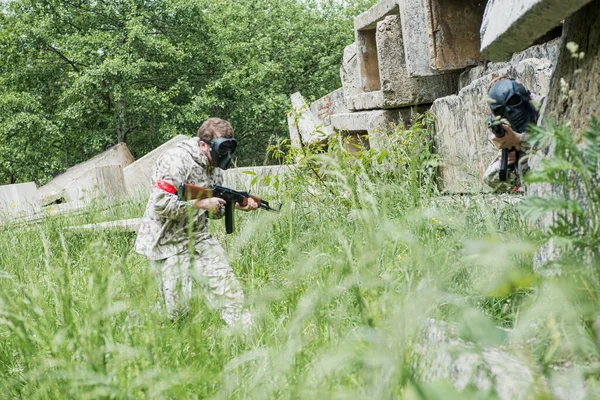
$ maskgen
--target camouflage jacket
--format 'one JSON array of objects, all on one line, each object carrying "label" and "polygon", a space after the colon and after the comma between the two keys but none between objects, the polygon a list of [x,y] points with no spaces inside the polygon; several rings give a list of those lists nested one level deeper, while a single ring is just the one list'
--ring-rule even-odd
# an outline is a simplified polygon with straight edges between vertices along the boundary
[{"label": "camouflage jacket", "polygon": [[[208,212],[194,208],[189,201],[180,201],[177,196],[155,186],[156,181],[165,181],[176,188],[183,183],[206,187],[214,185],[222,185],[223,178],[221,169],[211,167],[207,158],[199,147],[198,137],[186,140],[175,147],[164,152],[158,159],[153,169],[152,182],[153,186],[141,224],[135,244],[135,251],[146,256],[152,260],[164,259],[188,250],[188,246],[197,244],[210,237],[208,230]],[[213,214],[211,218],[220,218],[224,215],[222,209],[221,212]]]}]

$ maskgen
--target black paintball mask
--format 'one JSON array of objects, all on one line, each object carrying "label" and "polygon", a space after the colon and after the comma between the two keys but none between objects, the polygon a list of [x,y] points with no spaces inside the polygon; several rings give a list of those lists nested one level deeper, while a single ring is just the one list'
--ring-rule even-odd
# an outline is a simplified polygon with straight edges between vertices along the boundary
[{"label": "black paintball mask", "polygon": [[232,156],[237,146],[237,141],[232,137],[214,137],[211,141],[207,141],[203,139],[201,140],[209,145],[211,157],[215,165],[221,169],[226,170],[231,162]]},{"label": "black paintball mask", "polygon": [[495,83],[490,90],[488,94],[488,101],[492,112],[487,123],[498,137],[493,128],[496,127],[503,135],[504,131],[500,124],[508,122],[513,131],[519,133],[523,133],[529,124],[536,123],[538,116],[537,110],[531,102],[531,93],[522,85],[513,79],[504,79]]}]

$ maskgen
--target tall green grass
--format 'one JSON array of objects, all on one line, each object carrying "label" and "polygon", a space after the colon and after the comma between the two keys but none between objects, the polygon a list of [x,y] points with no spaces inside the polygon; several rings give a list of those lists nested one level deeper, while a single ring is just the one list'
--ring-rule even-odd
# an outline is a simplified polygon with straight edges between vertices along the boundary
[{"label": "tall green grass", "polygon": [[494,386],[485,390],[470,387],[460,395],[447,383],[427,382],[415,347],[433,320],[454,325],[462,339],[480,350],[488,346],[523,346],[540,376],[550,376],[552,366],[581,363],[587,376],[577,375],[592,392],[598,351],[591,326],[599,290],[598,280],[587,280],[587,274],[538,279],[532,272],[532,256],[538,243],[531,239],[531,228],[520,216],[513,198],[440,196],[435,187],[437,157],[430,151],[431,134],[427,120],[421,120],[410,130],[396,130],[383,150],[367,150],[354,157],[346,150],[341,136],[331,140],[327,148],[277,153],[296,163],[292,173],[284,178],[270,180],[264,189],[258,181],[256,193],[279,197],[284,204],[281,213],[236,213],[238,232],[226,236],[221,221],[211,222],[212,233],[224,244],[257,323],[247,331],[226,327],[215,311],[208,309],[198,288],[188,317],[173,324],[166,319],[154,278],[145,258],[132,252],[135,233],[111,232],[78,232],[69,227],[97,220],[140,217],[144,203],[63,218],[49,218],[36,225],[3,227],[0,240],[0,397],[33,399],[64,398],[217,398],[294,398],[409,399],[495,398]]}]

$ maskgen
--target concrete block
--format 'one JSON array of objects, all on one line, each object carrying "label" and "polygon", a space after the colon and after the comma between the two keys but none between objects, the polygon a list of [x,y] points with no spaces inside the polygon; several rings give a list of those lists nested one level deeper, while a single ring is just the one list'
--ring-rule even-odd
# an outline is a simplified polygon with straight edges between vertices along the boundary
[{"label": "concrete block", "polygon": [[178,135],[128,166],[124,168],[123,172],[125,185],[128,195],[134,197],[144,197],[148,195],[151,189],[152,183],[151,181],[152,171],[158,157],[167,150],[190,138],[185,135]]},{"label": "concrete block", "polygon": [[488,59],[494,61],[507,61],[514,52],[520,51],[531,45],[536,40],[558,25],[573,13],[592,0],[488,0],[480,30],[481,42],[481,53]]},{"label": "concrete block", "polygon": [[310,104],[310,109],[313,115],[317,117],[317,118],[324,128],[327,128],[331,126],[331,116],[334,114],[346,113],[350,111],[346,106],[344,96],[344,91],[340,88]]},{"label": "concrete block", "polygon": [[119,143],[108,150],[84,162],[77,164],[55,178],[47,184],[39,188],[37,192],[37,201],[42,205],[46,205],[54,202],[64,197],[64,189],[76,181],[90,169],[107,165],[119,165],[123,168],[133,163],[134,159],[125,143]]},{"label": "concrete block", "polygon": [[402,33],[405,50],[406,66],[409,76],[413,77],[418,76],[428,76],[440,74],[439,72],[432,68],[431,57],[431,50],[434,44],[431,26],[431,20],[424,0],[398,0],[400,6],[400,10],[402,29]]},{"label": "concrete block", "polygon": [[435,137],[437,150],[442,157],[441,178],[441,189],[446,192],[453,193],[474,193],[488,190],[482,182],[482,177],[488,165],[497,155],[497,149],[488,141],[487,118],[490,111],[486,101],[487,95],[487,86],[494,77],[506,74],[520,80],[532,93],[543,97],[547,95],[553,70],[553,64],[547,59],[526,59],[516,64],[480,78],[460,90],[458,94],[439,99],[434,102],[431,110],[435,118],[436,133]]},{"label": "concrete block", "polygon": [[112,202],[127,195],[127,192],[124,181],[123,169],[121,165],[107,165],[91,168],[70,183],[63,191],[63,197],[66,202],[80,202],[89,203],[95,200],[101,200],[105,202]]},{"label": "concrete block", "polygon": [[357,96],[362,92],[360,82],[360,78],[358,62],[358,58],[356,50],[356,44],[354,43],[344,48],[342,63],[340,67],[340,75],[346,107],[348,107],[349,99]]},{"label": "concrete block", "polygon": [[478,0],[433,0],[425,2],[429,22],[425,24],[430,30],[428,36],[428,42],[430,46],[430,64],[433,69],[442,72],[459,70],[483,61],[480,51],[480,41],[479,32],[485,9],[485,2]]},{"label": "concrete block", "polygon": [[361,14],[354,18],[354,27],[355,31],[366,30],[374,30],[378,22],[382,20],[389,15],[399,15],[399,6],[397,0],[382,0]]},{"label": "concrete block", "polygon": [[0,219],[10,219],[20,215],[25,215],[33,213],[39,210],[39,206],[36,200],[37,188],[34,182],[28,182],[28,183],[5,185],[0,186]]},{"label": "concrete block", "polygon": [[298,148],[304,145],[324,140],[331,134],[331,129],[324,128],[320,122],[313,114],[300,93],[298,92],[290,96],[293,110],[288,116],[288,127],[289,127],[292,146]]}]

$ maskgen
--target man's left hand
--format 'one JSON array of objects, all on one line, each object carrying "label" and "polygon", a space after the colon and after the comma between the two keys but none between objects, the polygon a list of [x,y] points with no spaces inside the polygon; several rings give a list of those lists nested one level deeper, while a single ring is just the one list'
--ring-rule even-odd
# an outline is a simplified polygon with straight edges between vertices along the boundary
[{"label": "man's left hand", "polygon": [[246,206],[240,206],[236,201],[235,205],[237,210],[245,211],[249,211],[256,210],[259,206],[257,202],[255,201],[250,197],[247,199],[247,203]]},{"label": "man's left hand", "polygon": [[502,125],[505,131],[505,135],[503,137],[499,138],[494,135],[490,135],[490,139],[495,146],[499,149],[518,147],[520,143],[521,139],[521,134],[514,132],[511,127],[505,124]]}]

